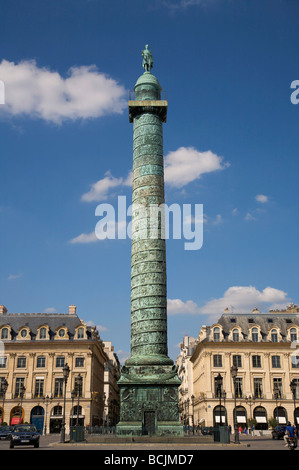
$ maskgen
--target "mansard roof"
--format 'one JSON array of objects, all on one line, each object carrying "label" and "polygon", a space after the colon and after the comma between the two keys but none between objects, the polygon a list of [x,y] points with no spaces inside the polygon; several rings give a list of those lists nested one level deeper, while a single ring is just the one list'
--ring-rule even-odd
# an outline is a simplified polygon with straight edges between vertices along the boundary
[{"label": "mansard roof", "polygon": [[[0,328],[4,326],[9,326],[11,329],[12,339],[15,339],[20,328],[25,327],[29,327],[32,341],[37,337],[38,329],[42,326],[49,326],[49,331],[50,339],[53,339],[58,328],[65,327],[68,331],[68,335],[69,339],[73,339],[76,331],[76,328],[80,326],[85,326],[76,314],[64,313],[2,313],[0,316]],[[91,327],[86,327],[88,340],[91,338]]]}]

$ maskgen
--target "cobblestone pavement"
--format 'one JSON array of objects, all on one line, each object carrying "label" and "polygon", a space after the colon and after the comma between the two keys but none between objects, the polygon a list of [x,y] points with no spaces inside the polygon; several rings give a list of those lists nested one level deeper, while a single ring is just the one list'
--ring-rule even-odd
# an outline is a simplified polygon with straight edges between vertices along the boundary
[{"label": "cobblestone pavement", "polygon": [[[145,456],[151,452],[163,451],[163,454],[168,453],[182,455],[192,454],[192,452],[196,454],[206,451],[247,450],[262,450],[269,451],[286,450],[290,453],[283,440],[274,440],[268,436],[259,436],[255,437],[249,436],[241,436],[240,440],[240,444],[216,444],[212,443],[200,444],[194,444],[188,443],[188,438],[186,438],[186,443],[181,444],[161,443],[128,443],[124,444],[110,443],[90,443],[86,442],[80,443],[70,443],[60,444],[60,435],[51,435],[47,436],[41,436],[39,450],[91,450],[102,451],[102,454],[108,456],[115,452],[119,454],[122,452],[128,456],[128,452],[137,452],[144,451]],[[13,450],[9,449],[9,441],[0,441],[0,451],[5,450],[9,450],[10,452],[22,450],[30,450],[37,451],[31,446],[22,446],[16,447]]]}]

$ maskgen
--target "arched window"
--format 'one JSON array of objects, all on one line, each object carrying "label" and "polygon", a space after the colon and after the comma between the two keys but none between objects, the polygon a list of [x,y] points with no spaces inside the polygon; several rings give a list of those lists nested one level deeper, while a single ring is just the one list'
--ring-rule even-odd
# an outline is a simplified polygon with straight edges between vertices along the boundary
[{"label": "arched window", "polygon": [[6,327],[2,329],[1,334],[1,339],[8,339],[8,327],[7,329]]},{"label": "arched window", "polygon": [[61,416],[62,414],[62,406],[58,405],[54,407],[52,411],[52,415],[55,416]]},{"label": "arched window", "polygon": [[45,327],[42,327],[40,330],[39,334],[39,338],[42,339],[46,339],[47,337],[47,331]]},{"label": "arched window", "polygon": [[271,331],[271,341],[276,343],[277,341],[278,343],[278,333],[276,329],[275,329]]},{"label": "arched window", "polygon": [[219,327],[215,327],[213,331],[213,337],[214,341],[220,341],[220,329]]},{"label": "arched window", "polygon": [[77,334],[77,338],[79,339],[83,339],[84,337],[84,328],[80,327],[79,329],[78,327]]},{"label": "arched window", "polygon": [[252,328],[252,341],[254,342],[258,342],[258,328]]},{"label": "arched window", "polygon": [[239,342],[239,331],[238,329],[234,329],[233,332],[233,341],[235,342]]},{"label": "arched window", "polygon": [[297,332],[296,328],[291,328],[290,332],[290,336],[291,342],[296,341],[297,341]]}]

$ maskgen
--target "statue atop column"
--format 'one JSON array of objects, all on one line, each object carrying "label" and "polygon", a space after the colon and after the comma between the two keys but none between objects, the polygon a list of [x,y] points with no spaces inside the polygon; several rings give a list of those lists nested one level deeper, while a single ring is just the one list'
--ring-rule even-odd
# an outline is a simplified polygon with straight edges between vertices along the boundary
[{"label": "statue atop column", "polygon": [[145,49],[142,51],[143,63],[143,67],[146,72],[150,72],[152,67],[153,67],[153,57],[148,45],[145,45]]}]

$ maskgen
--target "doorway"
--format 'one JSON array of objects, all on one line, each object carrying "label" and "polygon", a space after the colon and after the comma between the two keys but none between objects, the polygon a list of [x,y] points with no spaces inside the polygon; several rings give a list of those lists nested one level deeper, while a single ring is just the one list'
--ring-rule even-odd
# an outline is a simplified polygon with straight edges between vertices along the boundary
[{"label": "doorway", "polygon": [[156,421],[155,411],[145,411],[144,414],[144,419],[143,434],[146,435],[154,435],[155,433],[156,425],[155,421]]}]

